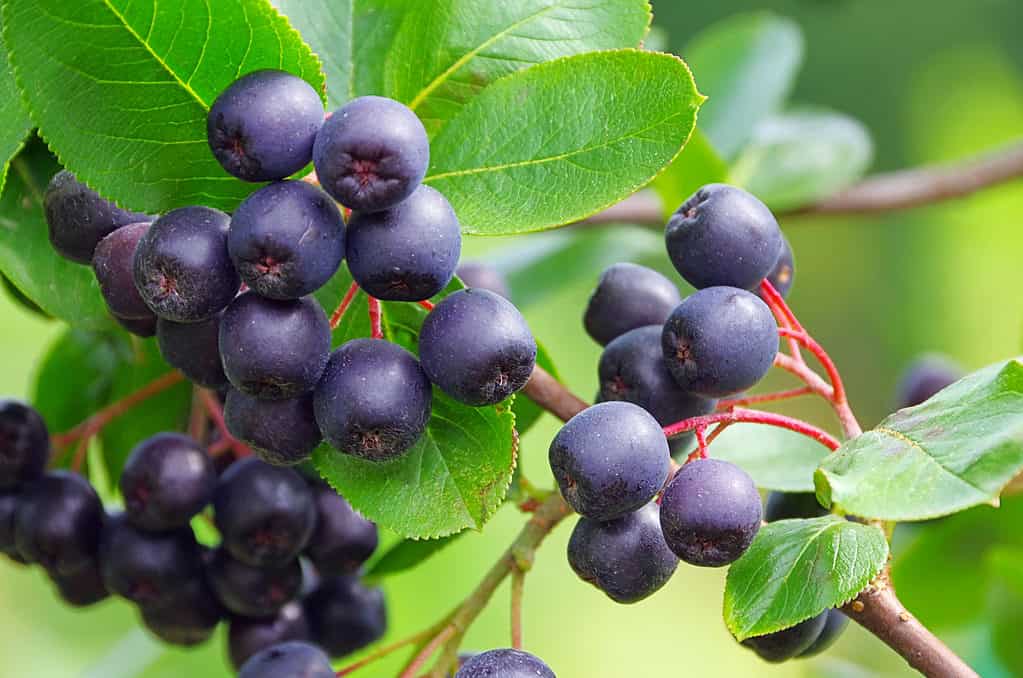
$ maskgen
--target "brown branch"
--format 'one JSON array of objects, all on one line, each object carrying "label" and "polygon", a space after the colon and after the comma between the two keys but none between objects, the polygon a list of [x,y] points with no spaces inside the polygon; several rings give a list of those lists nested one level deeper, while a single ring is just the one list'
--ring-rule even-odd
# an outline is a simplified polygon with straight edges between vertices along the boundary
[{"label": "brown branch", "polygon": [[587,403],[578,397],[561,384],[549,373],[537,364],[533,370],[532,375],[524,388],[523,393],[541,407],[564,421],[566,421],[588,407]]}]

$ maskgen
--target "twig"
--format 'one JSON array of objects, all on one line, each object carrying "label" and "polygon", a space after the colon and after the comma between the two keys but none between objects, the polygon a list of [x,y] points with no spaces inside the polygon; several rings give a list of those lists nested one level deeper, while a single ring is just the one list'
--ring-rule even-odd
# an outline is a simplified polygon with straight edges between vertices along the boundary
[{"label": "twig", "polygon": [[587,403],[571,392],[561,384],[549,373],[537,364],[534,369],[530,378],[523,390],[523,393],[541,407],[564,421],[566,421],[588,407]]},{"label": "twig", "polygon": [[330,328],[333,330],[337,329],[344,315],[360,288],[357,283],[353,282],[350,286],[339,305],[332,314],[330,318]]},{"label": "twig", "polygon": [[349,675],[381,658],[409,645],[427,641],[443,629],[447,620],[442,621],[411,636],[404,638],[374,651],[360,660],[337,671],[335,675],[339,678]]},{"label": "twig", "polygon": [[525,571],[515,567],[511,574],[511,601],[510,605],[511,623],[511,640],[513,649],[521,649],[523,645],[522,612],[522,606],[524,589]]},{"label": "twig", "polygon": [[400,675],[399,678],[414,678],[419,670],[423,668],[431,656],[450,638],[456,633],[456,629],[451,626],[446,626],[439,634],[429,641],[421,651],[413,658]]}]

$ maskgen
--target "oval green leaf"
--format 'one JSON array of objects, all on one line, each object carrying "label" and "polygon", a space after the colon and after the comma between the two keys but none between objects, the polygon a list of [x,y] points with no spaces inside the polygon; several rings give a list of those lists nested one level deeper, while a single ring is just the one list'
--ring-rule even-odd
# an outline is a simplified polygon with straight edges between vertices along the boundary
[{"label": "oval green leaf", "polygon": [[737,424],[728,427],[713,443],[711,450],[712,456],[735,464],[747,472],[759,488],[787,492],[810,492],[814,491],[813,476],[819,464],[829,453],[828,448],[805,436],[785,429],[749,424]]},{"label": "oval green leaf", "polygon": [[10,161],[21,147],[33,125],[17,88],[5,45],[0,40],[0,192],[3,189]]}]

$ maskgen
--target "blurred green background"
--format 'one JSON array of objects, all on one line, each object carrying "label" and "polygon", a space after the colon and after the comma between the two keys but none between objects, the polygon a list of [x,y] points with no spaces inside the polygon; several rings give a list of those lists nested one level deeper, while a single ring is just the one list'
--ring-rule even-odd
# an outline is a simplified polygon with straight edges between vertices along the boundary
[{"label": "blurred green background", "polygon": [[[962,201],[883,217],[828,219],[788,218],[782,223],[797,255],[797,281],[790,300],[805,323],[829,350],[846,377],[853,404],[866,426],[890,411],[898,371],[920,351],[942,351],[972,369],[1020,352],[1023,327],[1020,254],[1023,250],[1023,183],[1017,181]],[[796,20],[806,36],[805,64],[791,100],[831,107],[862,120],[875,140],[874,171],[959,158],[1013,140],[1023,133],[1023,4],[1016,0],[938,1],[814,0],[767,2],[654,0],[655,24],[668,32],[668,46],[684,56],[688,38],[715,20],[743,11],[769,9]],[[638,676],[829,676],[912,675],[898,657],[854,626],[831,652],[818,659],[779,666],[763,664],[733,642],[720,619],[723,573],[682,566],[670,584],[655,597],[635,606],[618,606],[572,576],[563,554],[571,526],[563,525],[542,550],[526,583],[525,640],[527,648],[547,660],[562,678]],[[127,605],[113,601],[80,613],[58,604],[42,574],[0,563],[0,676],[150,678],[226,676],[222,635],[197,652],[165,649],[148,640]],[[463,256],[484,258],[512,272],[541,253],[564,248],[574,265],[512,277],[526,316],[573,389],[584,396],[595,392],[598,347],[585,336],[578,318],[602,265],[628,257],[668,272],[656,231],[615,225],[576,237],[563,232],[509,239],[469,239]],[[956,520],[899,530],[895,559],[915,557],[917,582],[910,592],[923,620],[930,623],[985,676],[1019,675],[998,648],[1000,628],[986,604],[999,591],[976,572],[981,548],[976,525],[1000,525],[1014,534],[1013,512],[984,508]],[[430,623],[466,594],[519,528],[524,516],[506,506],[482,534],[467,535],[419,569],[386,581],[391,619],[390,638],[399,638]],[[60,327],[25,313],[5,296],[0,298],[2,373],[0,392],[27,396],[35,364]],[[506,586],[466,639],[468,649],[509,644]],[[558,425],[548,416],[522,440],[522,465],[532,481],[547,484],[546,446]],[[787,409],[831,427],[826,409],[801,403]],[[355,674],[381,678],[395,674],[393,661]],[[948,595],[972,578],[979,582],[970,595]]]}]

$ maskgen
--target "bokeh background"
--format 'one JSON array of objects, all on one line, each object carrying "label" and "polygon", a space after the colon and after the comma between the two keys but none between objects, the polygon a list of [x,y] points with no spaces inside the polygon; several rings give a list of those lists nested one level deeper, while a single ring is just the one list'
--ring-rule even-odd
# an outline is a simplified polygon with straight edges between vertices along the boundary
[{"label": "bokeh background", "polygon": [[[957,202],[897,214],[857,218],[786,218],[782,224],[797,254],[797,282],[789,301],[843,370],[855,409],[869,426],[890,411],[897,374],[917,353],[942,351],[972,369],[1020,352],[1023,333],[1023,182],[1018,181]],[[958,159],[1023,136],[1023,4],[1016,0],[794,0],[766,2],[727,0],[654,0],[655,19],[671,50],[685,56],[689,37],[717,20],[740,12],[769,10],[797,21],[805,36],[805,62],[791,101],[827,106],[861,119],[874,139],[873,171]],[[854,626],[825,657],[779,666],[766,665],[733,642],[720,619],[724,572],[682,566],[666,589],[640,605],[618,606],[571,575],[564,553],[571,525],[563,525],[543,548],[526,583],[525,640],[527,648],[547,660],[562,678],[669,676],[912,676],[898,656]],[[0,563],[0,676],[121,678],[226,677],[223,633],[198,652],[167,649],[149,640],[127,605],[113,600],[81,613],[59,604],[40,573]],[[989,545],[1023,534],[1023,511],[1008,501],[1003,509],[981,508],[957,519],[901,529],[896,540],[896,573],[907,601],[985,676],[1023,675],[1023,663],[1014,663],[1011,650],[1020,628],[1012,619],[1011,596],[982,566]],[[610,226],[581,234],[564,231],[512,239],[468,239],[464,256],[486,259],[512,274],[513,291],[537,336],[545,343],[570,387],[584,396],[595,392],[598,347],[584,335],[579,316],[602,266],[626,257],[668,272],[658,231],[636,227]],[[391,617],[390,639],[404,636],[431,622],[466,594],[517,531],[525,518],[507,505],[482,533],[465,536],[418,569],[385,581]],[[28,396],[36,362],[59,331],[58,323],[39,320],[3,296],[0,301],[1,392]],[[466,639],[467,648],[501,647],[509,642],[506,586]],[[522,440],[522,464],[530,479],[547,484],[546,448],[558,424],[548,416]],[[826,410],[800,403],[787,410],[831,427]],[[383,663],[355,675],[380,678],[395,675],[395,663]],[[552,252],[563,252],[539,271],[529,265]]]}]

